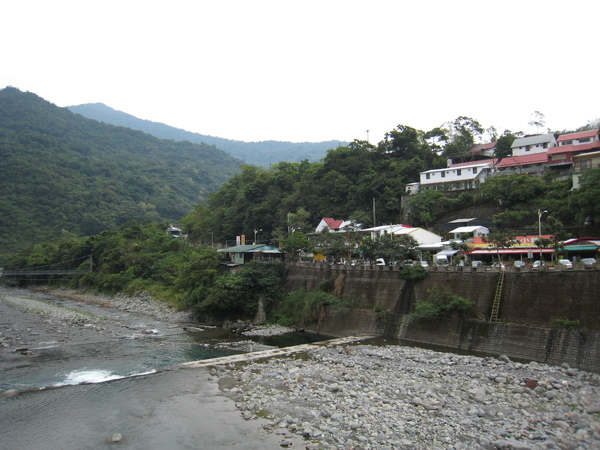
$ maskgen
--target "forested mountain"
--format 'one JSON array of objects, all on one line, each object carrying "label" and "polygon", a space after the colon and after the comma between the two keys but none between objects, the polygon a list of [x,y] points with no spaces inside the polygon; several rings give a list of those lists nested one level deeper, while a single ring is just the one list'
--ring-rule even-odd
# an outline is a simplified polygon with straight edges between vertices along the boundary
[{"label": "forested mountain", "polygon": [[50,240],[64,232],[80,235],[91,235],[109,229],[113,229],[130,220],[170,221],[179,219],[205,200],[208,194],[215,191],[240,170],[242,162],[212,145],[162,140],[143,132],[97,122],[54,105],[33,94],[9,87],[0,91],[0,261],[9,253],[28,244]]},{"label": "forested mountain", "polygon": [[203,143],[214,145],[249,164],[266,167],[282,161],[299,162],[303,160],[314,162],[319,160],[325,156],[327,150],[348,143],[337,141],[292,143],[292,142],[271,141],[249,142],[239,141],[204,135],[183,130],[160,123],[144,120],[123,112],[115,110],[101,103],[93,103],[67,107],[68,109],[85,117],[110,124],[122,126],[143,131],[159,138],[180,141],[185,140],[196,143]]}]

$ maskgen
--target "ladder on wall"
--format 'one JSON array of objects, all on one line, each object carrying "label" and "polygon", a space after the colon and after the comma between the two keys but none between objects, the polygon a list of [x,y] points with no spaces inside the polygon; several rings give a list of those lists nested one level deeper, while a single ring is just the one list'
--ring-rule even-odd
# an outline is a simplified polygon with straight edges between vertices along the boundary
[{"label": "ladder on wall", "polygon": [[499,279],[497,285],[490,318],[490,322],[498,322],[498,316],[503,285],[505,272],[501,270]]}]

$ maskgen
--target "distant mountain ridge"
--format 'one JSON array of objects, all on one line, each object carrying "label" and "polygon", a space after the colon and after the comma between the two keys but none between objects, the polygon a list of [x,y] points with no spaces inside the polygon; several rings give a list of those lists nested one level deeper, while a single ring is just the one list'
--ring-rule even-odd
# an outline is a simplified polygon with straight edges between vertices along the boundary
[{"label": "distant mountain ridge", "polygon": [[87,118],[114,125],[122,126],[145,132],[162,139],[171,139],[177,141],[188,141],[196,143],[205,143],[216,147],[249,164],[265,167],[284,161],[291,162],[298,162],[305,160],[312,162],[318,161],[326,155],[327,150],[348,144],[343,141],[308,142],[298,143],[275,141],[247,142],[215,137],[187,131],[164,124],[138,118],[127,113],[113,109],[102,103],[90,103],[67,107],[69,110]]},{"label": "distant mountain ridge", "polygon": [[4,256],[31,244],[50,241],[68,232],[77,235],[91,235],[117,228],[130,220],[177,221],[186,215],[240,171],[242,161],[211,145],[160,139],[141,131],[91,120],[48,102],[35,94],[12,88],[0,89],[0,262]]}]

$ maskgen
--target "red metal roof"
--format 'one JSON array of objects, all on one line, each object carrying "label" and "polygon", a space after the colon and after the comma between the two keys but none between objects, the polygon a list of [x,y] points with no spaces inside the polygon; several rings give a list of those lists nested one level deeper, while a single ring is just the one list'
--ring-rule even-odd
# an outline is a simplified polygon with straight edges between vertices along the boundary
[{"label": "red metal roof", "polygon": [[323,218],[327,225],[331,230],[338,230],[341,226],[344,221],[342,220],[336,220],[332,218]]},{"label": "red metal roof", "polygon": [[537,153],[529,155],[518,156],[503,158],[497,165],[498,168],[502,168],[516,166],[535,164],[547,163],[547,152]]},{"label": "red metal roof", "polygon": [[599,129],[594,129],[596,130],[591,130],[587,131],[572,133],[560,135],[558,139],[556,140],[559,142],[569,140],[579,139],[589,137],[593,137],[599,134]]},{"label": "red metal roof", "polygon": [[600,149],[600,141],[595,141],[597,142],[593,142],[581,144],[572,144],[555,147],[548,148],[548,154],[559,154],[576,152],[580,152],[591,151],[596,149]]},{"label": "red metal roof", "polygon": [[487,150],[495,148],[496,144],[496,142],[490,142],[492,143],[479,144],[475,145],[468,150],[472,153],[477,153],[482,151],[483,150]]}]

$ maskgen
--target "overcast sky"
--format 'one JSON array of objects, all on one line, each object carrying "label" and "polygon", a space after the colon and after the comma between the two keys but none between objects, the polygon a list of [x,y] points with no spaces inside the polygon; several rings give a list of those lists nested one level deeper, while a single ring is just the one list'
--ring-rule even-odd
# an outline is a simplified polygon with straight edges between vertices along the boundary
[{"label": "overcast sky", "polygon": [[485,1],[319,0],[285,1],[172,0],[34,1],[0,0],[0,87],[11,86],[34,93],[59,106],[98,102],[142,118],[203,134],[246,141],[277,140],[292,142],[367,139],[376,144],[400,123],[426,131],[462,115],[476,119],[485,127],[535,132],[528,124],[534,111],[544,113],[547,127],[554,131],[579,127],[600,116],[598,29],[600,1]]}]

